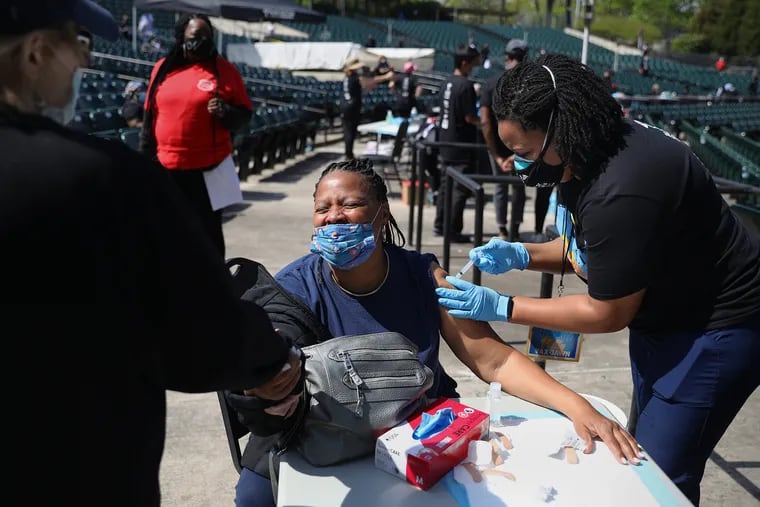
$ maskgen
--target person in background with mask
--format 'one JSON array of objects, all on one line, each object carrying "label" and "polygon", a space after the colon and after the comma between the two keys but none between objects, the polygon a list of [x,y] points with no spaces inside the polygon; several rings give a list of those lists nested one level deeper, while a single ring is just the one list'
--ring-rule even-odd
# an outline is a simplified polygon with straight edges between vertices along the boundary
[{"label": "person in background with mask", "polygon": [[[483,136],[489,149],[493,175],[509,174],[514,172],[514,167],[512,153],[501,141],[498,137],[496,119],[493,113],[492,107],[494,91],[501,76],[493,76],[483,86],[480,96],[480,117]],[[509,184],[500,184],[495,184],[494,199],[496,221],[499,237],[504,240],[519,241],[520,237],[519,229],[523,219],[526,196],[525,186],[520,184],[512,185],[513,191],[511,221],[511,229],[507,232],[507,213],[509,197]],[[549,207],[552,187],[537,187],[534,206],[535,216],[534,228],[536,239],[542,238],[544,222]],[[505,70],[511,70],[527,59],[528,47],[522,39],[511,39],[505,49]]]},{"label": "person in background with mask", "polygon": [[[268,399],[281,399],[299,380],[298,358],[289,354],[290,346],[273,329],[263,309],[240,300],[227,268],[184,199],[161,167],[121,144],[67,129],[44,114],[65,108],[75,95],[71,82],[88,59],[77,33],[82,26],[111,41],[118,38],[118,25],[107,11],[90,0],[6,0],[0,3],[0,212],[0,277],[3,289],[0,299],[5,353],[29,359],[33,373],[23,374],[24,393],[14,397],[14,410],[27,414],[49,411],[60,416],[61,446],[69,451],[61,464],[75,476],[70,488],[54,488],[55,502],[81,506],[95,505],[156,507],[160,504],[159,469],[164,444],[167,390],[196,393],[242,388]],[[43,456],[51,450],[51,439],[34,437],[50,432],[50,419],[25,418],[23,455],[13,456],[14,461]]]},{"label": "person in background with mask", "polygon": [[[274,276],[277,281],[316,315],[334,338],[391,331],[403,334],[418,346],[420,358],[434,373],[435,381],[426,395],[433,399],[439,396],[457,397],[456,383],[444,370],[439,361],[441,336],[461,361],[484,382],[499,381],[506,391],[519,397],[560,411],[573,421],[576,431],[588,444],[584,451],[591,452],[593,437],[601,437],[621,464],[624,456],[631,463],[638,463],[636,442],[623,428],[598,412],[583,398],[555,380],[523,354],[501,341],[489,324],[453,318],[438,305],[434,288],[443,282],[445,273],[433,255],[404,249],[405,239],[390,210],[386,186],[382,177],[374,171],[371,160],[355,159],[329,164],[323,171],[315,187],[313,214],[314,233],[308,254],[290,263]],[[267,450],[257,446],[258,439],[254,434],[245,449],[242,470],[236,490],[236,507],[274,507],[268,472]],[[281,404],[290,405],[290,397]],[[312,343],[297,343],[304,347]]]},{"label": "person in background with mask", "polygon": [[175,43],[167,56],[157,61],[153,69],[144,106],[145,111],[139,149],[146,156],[157,159],[169,172],[171,177],[187,196],[223,258],[225,251],[221,209],[213,210],[203,172],[214,169],[232,155],[232,132],[249,122],[252,114],[252,106],[240,73],[233,65],[217,53],[213,43],[214,33],[209,17],[201,14],[189,14],[182,17],[175,27]]},{"label": "person in background with mask", "polygon": [[576,60],[562,55],[547,55],[507,72],[498,83],[493,107],[501,141],[514,152],[514,168],[526,185],[560,185],[557,225],[561,238],[542,244],[511,243],[496,239],[469,252],[476,267],[491,274],[528,269],[563,274],[572,269],[588,285],[588,293],[545,299],[507,295],[448,276],[457,290],[438,288],[439,301],[454,317],[506,322],[579,333],[611,333],[628,327],[630,355],[637,418],[635,437],[695,506],[700,502],[699,486],[708,457],[746,400],[760,383],[760,238],[749,231],[721,197],[707,169],[689,147],[661,129],[626,119],[604,80]]}]

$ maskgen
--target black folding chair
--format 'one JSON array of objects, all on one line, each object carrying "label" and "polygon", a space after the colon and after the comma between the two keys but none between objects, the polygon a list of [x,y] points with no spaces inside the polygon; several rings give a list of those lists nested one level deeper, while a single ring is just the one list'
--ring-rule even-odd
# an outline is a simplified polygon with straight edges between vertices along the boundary
[{"label": "black folding chair", "polygon": [[248,429],[238,421],[236,413],[232,407],[228,403],[223,391],[217,391],[219,401],[232,461],[238,473],[240,473],[242,466],[241,462],[242,456],[241,448],[239,443],[240,439],[249,433]]},{"label": "black folding chair", "polygon": [[361,156],[372,161],[384,169],[380,172],[387,181],[389,176],[393,179],[401,182],[402,178],[399,171],[399,165],[404,146],[409,125],[409,120],[404,120],[399,126],[397,133],[395,137],[392,151],[390,155],[376,154],[367,154]]}]

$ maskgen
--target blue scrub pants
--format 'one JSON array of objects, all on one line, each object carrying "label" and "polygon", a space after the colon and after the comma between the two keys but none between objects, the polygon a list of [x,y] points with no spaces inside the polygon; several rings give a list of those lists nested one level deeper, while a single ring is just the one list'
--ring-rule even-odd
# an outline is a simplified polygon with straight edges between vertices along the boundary
[{"label": "blue scrub pants", "polygon": [[243,467],[236,488],[236,492],[235,503],[236,507],[275,507],[275,503],[272,491],[272,484],[269,479],[258,474],[247,468]]},{"label": "blue scrub pants", "polygon": [[740,326],[704,332],[683,332],[657,338],[631,331],[629,344],[636,405],[639,413],[635,436],[644,449],[695,505],[699,505],[700,492],[699,487],[707,459],[746,400],[760,384],[760,318]]}]

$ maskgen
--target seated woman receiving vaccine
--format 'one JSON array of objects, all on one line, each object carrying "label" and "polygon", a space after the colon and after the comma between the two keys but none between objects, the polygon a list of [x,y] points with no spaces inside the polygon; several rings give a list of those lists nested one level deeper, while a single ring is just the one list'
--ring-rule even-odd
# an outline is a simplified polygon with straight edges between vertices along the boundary
[{"label": "seated woman receiving vaccine", "polygon": [[[592,452],[594,436],[601,438],[621,463],[638,463],[638,444],[621,426],[597,412],[586,400],[556,381],[524,355],[502,342],[490,326],[484,322],[454,318],[438,305],[435,288],[440,285],[450,286],[444,280],[446,273],[438,264],[435,256],[404,249],[404,237],[390,211],[385,183],[373,169],[370,161],[356,159],[329,164],[316,183],[313,220],[315,228],[309,254],[296,260],[281,270],[275,277],[282,286],[309,307],[334,336],[357,335],[391,331],[403,334],[418,346],[420,358],[434,373],[436,379],[428,393],[431,398],[440,396],[457,397],[456,384],[445,372],[439,361],[440,337],[444,339],[456,356],[485,382],[499,381],[507,392],[524,399],[561,412],[573,421],[576,433],[587,442],[585,452]],[[236,504],[241,507],[274,505],[269,480],[248,468],[243,468],[237,487]],[[256,463],[255,449],[248,443],[243,463]]]}]

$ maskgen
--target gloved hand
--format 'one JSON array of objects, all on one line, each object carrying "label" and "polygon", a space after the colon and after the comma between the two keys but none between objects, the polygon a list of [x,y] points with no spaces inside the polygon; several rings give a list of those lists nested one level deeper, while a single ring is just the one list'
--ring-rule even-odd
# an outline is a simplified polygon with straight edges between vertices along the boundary
[{"label": "gloved hand", "polygon": [[449,309],[448,313],[454,317],[485,321],[508,321],[507,311],[511,296],[503,295],[490,288],[479,286],[452,276],[447,276],[445,280],[458,289],[436,288],[436,293],[439,298],[439,304]]},{"label": "gloved hand", "polygon": [[528,267],[530,260],[529,254],[523,243],[513,242],[507,242],[493,237],[486,245],[474,248],[469,252],[469,258],[474,261],[474,266],[483,271],[490,274],[499,274],[504,273],[512,269],[524,270]]}]

